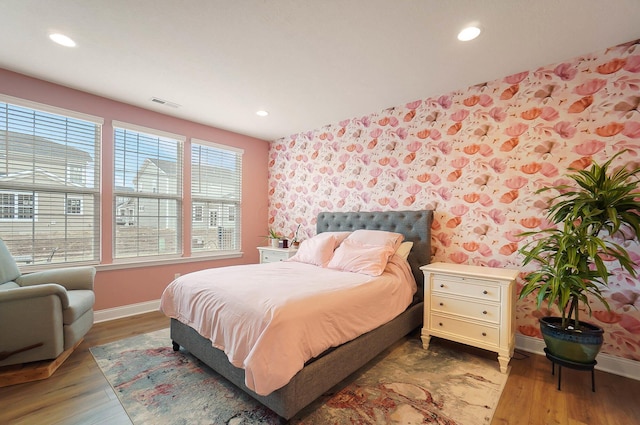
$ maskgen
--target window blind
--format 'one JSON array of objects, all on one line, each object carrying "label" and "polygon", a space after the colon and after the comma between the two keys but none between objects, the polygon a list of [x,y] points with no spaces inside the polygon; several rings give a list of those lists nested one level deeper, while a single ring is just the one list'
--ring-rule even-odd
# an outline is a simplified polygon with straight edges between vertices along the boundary
[{"label": "window blind", "polygon": [[192,207],[192,252],[231,251],[241,250],[241,220],[240,211],[242,188],[242,160],[243,150],[197,139],[191,139],[191,181]]},{"label": "window blind", "polygon": [[114,258],[118,259],[172,255],[182,254],[181,240],[182,179],[182,153],[184,137],[156,130],[114,121],[114,153],[115,157],[114,170]]},{"label": "window blind", "polygon": [[99,261],[100,233],[99,224],[100,202],[100,148],[102,119],[79,113],[6,96],[0,96],[0,235],[20,265],[35,265],[47,263],[94,262]]}]

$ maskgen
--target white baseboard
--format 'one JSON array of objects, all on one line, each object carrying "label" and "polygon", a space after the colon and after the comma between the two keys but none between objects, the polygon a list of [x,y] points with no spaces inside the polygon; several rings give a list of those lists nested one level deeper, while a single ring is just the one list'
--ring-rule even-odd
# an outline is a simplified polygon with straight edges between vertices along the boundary
[{"label": "white baseboard", "polygon": [[97,323],[122,318],[159,310],[160,302],[159,299],[150,301],[102,310],[98,310],[94,312],[94,323]]},{"label": "white baseboard", "polygon": [[[597,361],[596,369],[637,380],[640,380],[640,362],[627,359],[603,353],[599,353],[596,359]],[[525,351],[536,354],[545,355],[544,350],[545,344],[542,339],[516,334],[516,348]]]}]

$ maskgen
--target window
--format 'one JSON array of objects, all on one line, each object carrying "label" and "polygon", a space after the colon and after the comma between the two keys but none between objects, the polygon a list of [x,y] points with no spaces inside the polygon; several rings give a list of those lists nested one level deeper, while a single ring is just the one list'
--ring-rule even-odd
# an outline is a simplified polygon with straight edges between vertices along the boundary
[{"label": "window", "polygon": [[35,264],[46,262],[94,262],[99,259],[100,149],[102,118],[95,117],[7,96],[0,95],[0,233],[13,255],[17,257],[31,259],[26,263]]},{"label": "window", "polygon": [[204,210],[204,206],[202,205],[193,205],[193,222],[199,222],[199,223],[203,222],[203,218],[204,216],[203,212]]},{"label": "window", "polygon": [[35,218],[34,209],[34,194],[17,194],[17,213],[16,218],[19,220],[31,220]]},{"label": "window", "polygon": [[84,171],[83,167],[73,164],[68,165],[67,174],[68,181],[72,183],[79,184],[84,184]]},{"label": "window", "polygon": [[241,231],[241,219],[239,215],[241,201],[242,167],[242,150],[199,140],[192,139],[191,157],[192,173],[191,177],[192,201],[194,205],[202,206],[202,217],[207,216],[209,221],[205,222],[194,214],[192,220],[192,241],[204,241],[204,243],[192,243],[192,252],[204,252],[234,250],[240,250]]},{"label": "window", "polygon": [[227,217],[230,222],[233,221],[235,221],[236,210],[235,206],[227,206]]},{"label": "window", "polygon": [[217,211],[210,210],[209,213],[209,227],[216,227],[218,226]]},{"label": "window", "polygon": [[12,193],[0,193],[0,219],[14,219],[16,215],[15,212],[15,199],[16,195]]},{"label": "window", "polygon": [[119,259],[182,254],[181,216],[182,204],[182,153],[184,137],[156,130],[114,121],[114,149],[115,155],[114,178],[114,258]]},{"label": "window", "polygon": [[81,214],[82,212],[82,201],[83,200],[79,199],[68,198],[67,200],[66,213],[69,214]]},{"label": "window", "polygon": [[31,193],[0,193],[0,203],[1,219],[10,220],[30,220],[34,218],[34,195]]}]

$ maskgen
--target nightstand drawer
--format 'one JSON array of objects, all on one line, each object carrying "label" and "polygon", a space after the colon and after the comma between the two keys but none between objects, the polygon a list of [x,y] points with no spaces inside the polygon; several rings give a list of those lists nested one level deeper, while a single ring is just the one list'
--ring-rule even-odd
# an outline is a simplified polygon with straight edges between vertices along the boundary
[{"label": "nightstand drawer", "polygon": [[286,260],[288,257],[287,253],[273,252],[264,252],[262,256],[261,262],[264,263],[282,261]]},{"label": "nightstand drawer", "polygon": [[467,300],[444,296],[439,294],[433,294],[431,298],[431,311],[442,312],[462,316],[494,323],[500,323],[500,306],[497,304],[485,304],[472,300]]},{"label": "nightstand drawer", "polygon": [[286,260],[292,256],[297,252],[295,249],[288,249],[268,247],[259,247],[258,249],[260,253],[260,263],[268,263],[282,261]]},{"label": "nightstand drawer", "polygon": [[462,337],[466,339],[470,339],[497,346],[499,343],[499,328],[495,326],[484,325],[480,324],[438,315],[439,314],[431,314],[431,329],[434,335],[441,332]]},{"label": "nightstand drawer", "polygon": [[431,290],[434,292],[443,292],[449,294],[454,294],[469,297],[478,298],[484,300],[500,302],[500,287],[483,280],[465,277],[451,276],[447,276],[435,274],[431,282]]}]

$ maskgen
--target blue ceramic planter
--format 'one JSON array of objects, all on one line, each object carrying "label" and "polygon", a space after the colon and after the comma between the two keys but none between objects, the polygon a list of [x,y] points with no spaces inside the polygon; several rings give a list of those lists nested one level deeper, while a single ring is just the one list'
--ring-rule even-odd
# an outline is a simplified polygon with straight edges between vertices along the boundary
[{"label": "blue ceramic planter", "polygon": [[557,357],[567,360],[580,363],[592,363],[595,359],[603,343],[603,329],[592,324],[580,321],[580,330],[564,329],[561,326],[562,318],[558,317],[544,317],[539,320],[541,332],[546,345],[550,353]]}]

